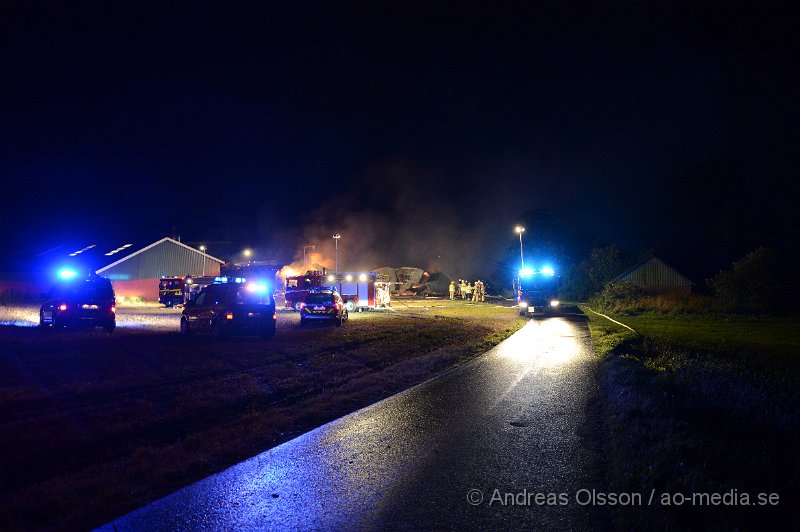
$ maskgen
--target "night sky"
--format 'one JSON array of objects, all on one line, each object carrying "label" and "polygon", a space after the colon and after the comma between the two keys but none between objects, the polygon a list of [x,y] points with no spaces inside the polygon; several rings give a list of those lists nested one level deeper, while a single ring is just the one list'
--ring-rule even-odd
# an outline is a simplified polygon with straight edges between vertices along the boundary
[{"label": "night sky", "polygon": [[332,233],[342,233],[340,261],[349,268],[435,264],[453,277],[486,275],[517,241],[512,226],[523,220],[533,253],[538,230],[530,225],[545,210],[566,257],[580,261],[591,246],[615,243],[636,253],[652,250],[699,280],[761,244],[793,249],[798,153],[798,10],[778,3],[689,2],[603,5],[554,2],[496,3],[387,3],[139,2],[4,2],[0,8],[0,177],[0,245],[7,261],[61,242],[153,241],[176,230],[184,241],[250,246],[262,257],[287,262],[302,256],[302,245],[332,246]]}]

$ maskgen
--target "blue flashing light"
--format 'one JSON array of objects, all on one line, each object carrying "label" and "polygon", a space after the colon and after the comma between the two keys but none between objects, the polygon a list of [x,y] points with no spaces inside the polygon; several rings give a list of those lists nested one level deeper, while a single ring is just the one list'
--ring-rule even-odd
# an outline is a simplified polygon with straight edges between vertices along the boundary
[{"label": "blue flashing light", "polygon": [[265,283],[260,283],[252,282],[246,285],[247,290],[251,292],[262,293],[267,293],[267,287]]},{"label": "blue flashing light", "polygon": [[520,276],[525,277],[531,275],[535,273],[533,269],[529,268],[524,268],[519,271]]},{"label": "blue flashing light", "polygon": [[540,269],[542,274],[551,275],[551,276],[555,274],[555,272],[553,268],[548,266],[546,266]]},{"label": "blue flashing light", "polygon": [[77,276],[77,272],[75,270],[68,268],[63,268],[58,271],[58,277],[62,279],[67,280],[75,278]]}]

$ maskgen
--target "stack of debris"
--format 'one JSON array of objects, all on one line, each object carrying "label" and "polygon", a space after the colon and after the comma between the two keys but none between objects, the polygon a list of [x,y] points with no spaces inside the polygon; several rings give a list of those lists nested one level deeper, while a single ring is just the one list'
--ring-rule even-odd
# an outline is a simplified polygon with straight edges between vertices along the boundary
[{"label": "stack of debris", "polygon": [[391,283],[391,290],[398,295],[447,295],[448,289],[451,278],[442,272],[435,272],[431,274],[420,268],[412,267],[403,267],[399,268],[385,267],[374,269],[380,279],[382,278]]}]

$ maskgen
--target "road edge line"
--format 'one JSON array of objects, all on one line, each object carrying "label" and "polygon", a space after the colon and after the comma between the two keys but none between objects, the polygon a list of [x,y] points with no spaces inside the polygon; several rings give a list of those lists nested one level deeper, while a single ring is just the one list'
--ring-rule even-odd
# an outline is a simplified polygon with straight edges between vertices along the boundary
[{"label": "road edge line", "polygon": [[635,334],[639,334],[629,326],[616,320],[615,320],[604,314],[597,312],[587,305],[582,305],[587,309],[596,314],[607,319],[608,320],[625,328],[629,330]]}]

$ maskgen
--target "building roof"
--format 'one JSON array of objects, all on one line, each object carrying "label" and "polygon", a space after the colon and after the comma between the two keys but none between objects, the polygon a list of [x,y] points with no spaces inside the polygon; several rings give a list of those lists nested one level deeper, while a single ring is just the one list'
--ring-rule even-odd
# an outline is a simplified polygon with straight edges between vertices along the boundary
[{"label": "building roof", "polygon": [[[614,280],[630,280],[634,273],[651,263],[657,266],[658,268],[667,273],[667,275],[658,277],[662,283],[672,285],[694,285],[695,283],[658,257],[654,255],[649,255],[618,275]],[[649,282],[648,284],[661,284]]]},{"label": "building roof", "polygon": [[[137,255],[165,242],[170,242],[186,248],[206,258],[222,264],[226,262],[222,260],[209,255],[198,249],[189,246],[169,237],[165,237],[160,240],[139,249],[126,255],[119,259],[96,270],[98,274],[115,266]],[[125,245],[105,254],[107,256],[113,256],[117,253],[131,251],[127,248],[132,245]]]},{"label": "building roof", "polygon": [[220,264],[224,261],[169,237],[165,237],[155,242],[138,242],[134,240],[119,240],[112,242],[101,240],[86,240],[81,242],[47,241],[32,243],[25,248],[7,254],[7,258],[0,267],[3,272],[18,272],[32,274],[52,274],[57,270],[65,267],[74,268],[86,274],[109,268],[164,242],[170,242],[183,247]]}]

